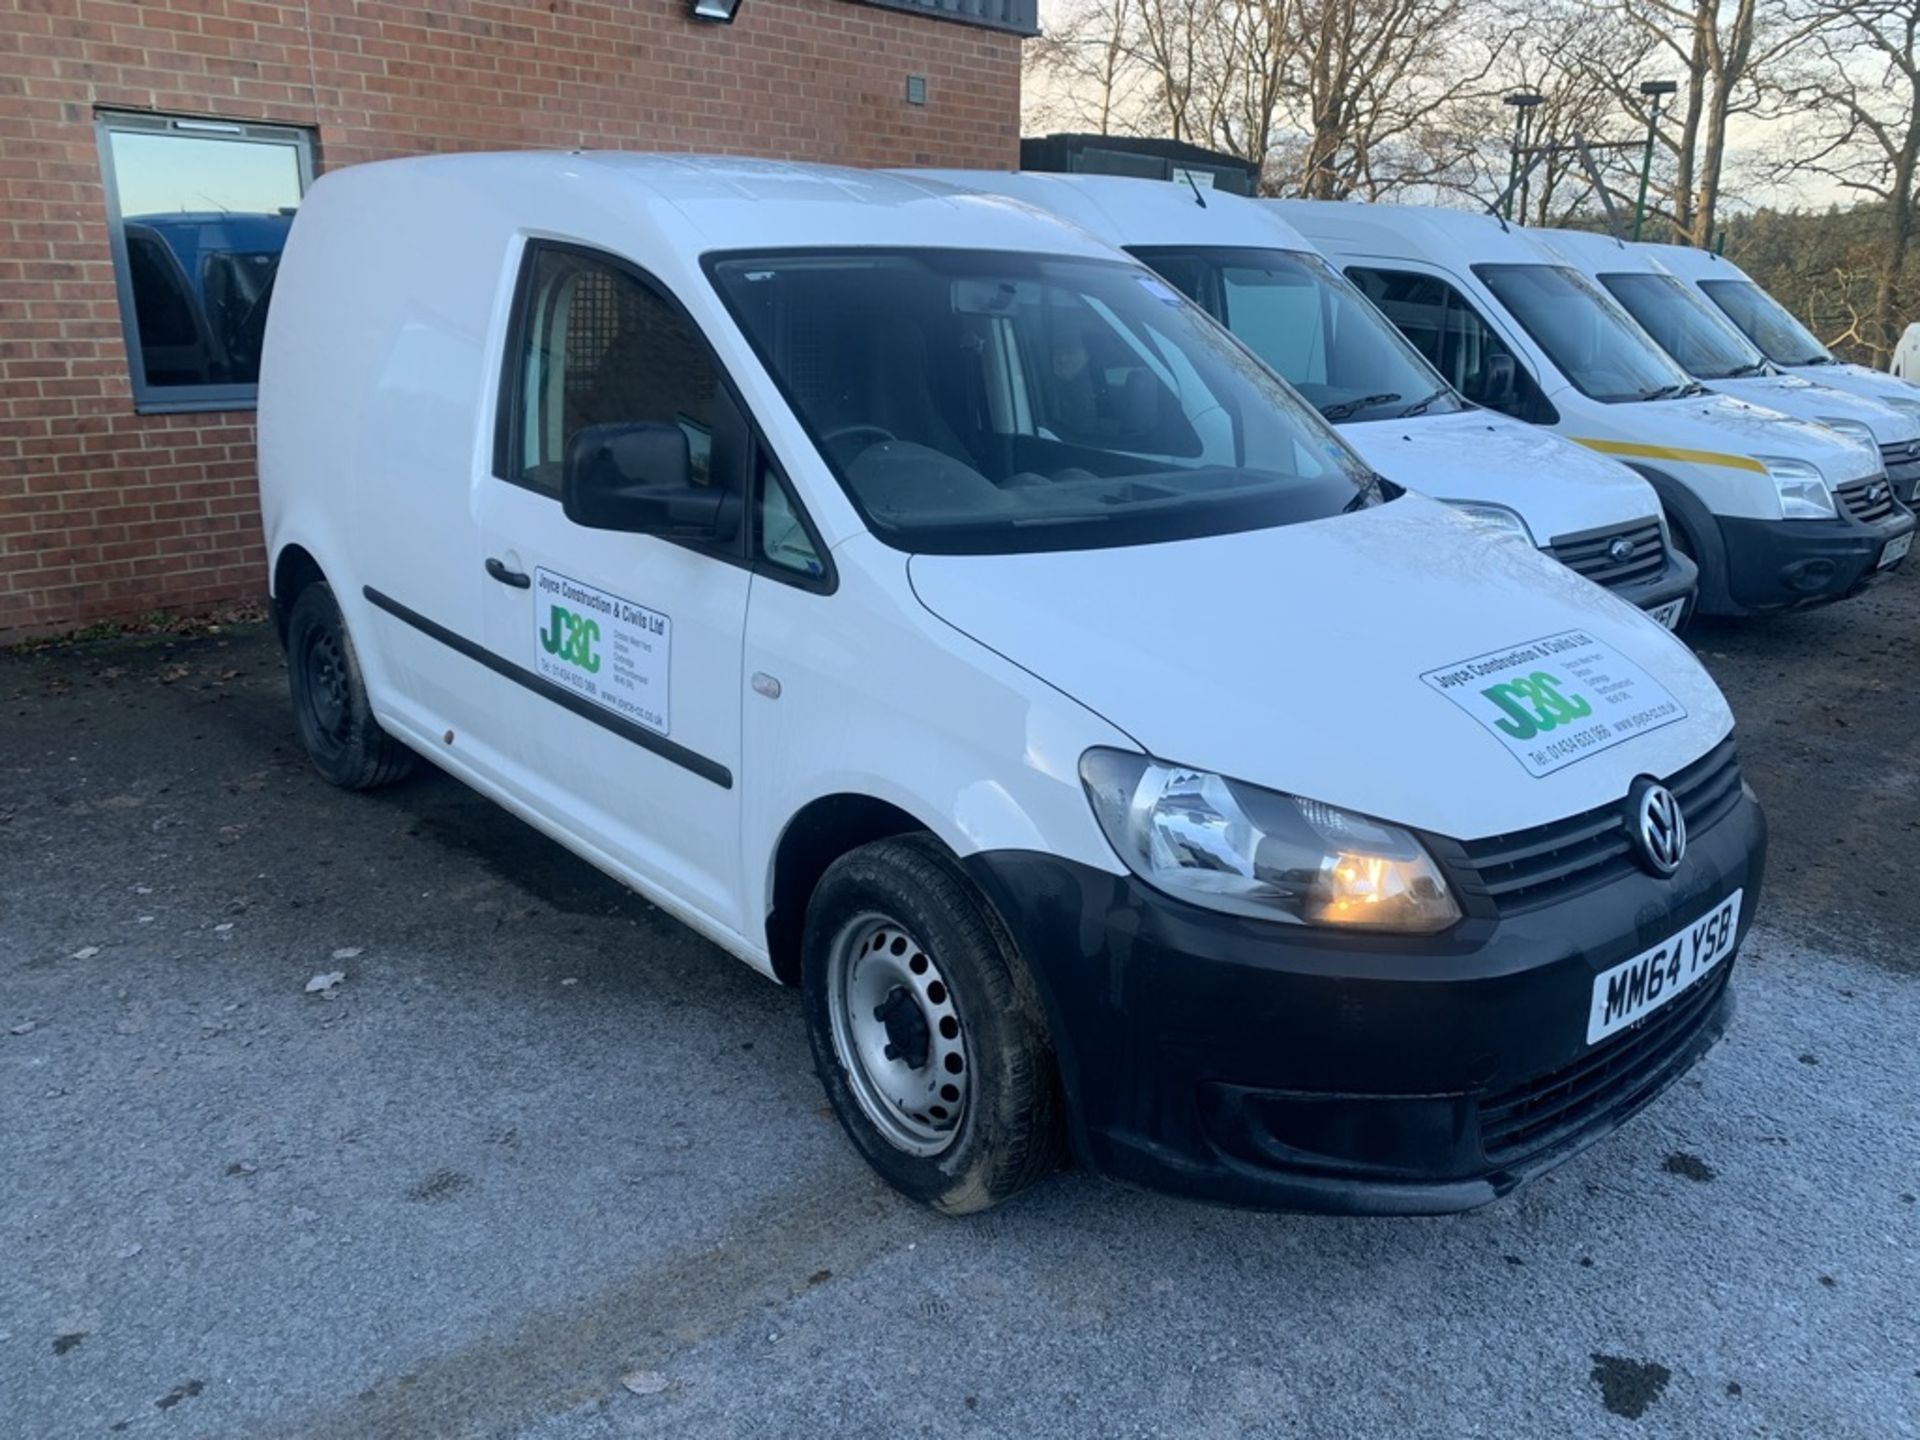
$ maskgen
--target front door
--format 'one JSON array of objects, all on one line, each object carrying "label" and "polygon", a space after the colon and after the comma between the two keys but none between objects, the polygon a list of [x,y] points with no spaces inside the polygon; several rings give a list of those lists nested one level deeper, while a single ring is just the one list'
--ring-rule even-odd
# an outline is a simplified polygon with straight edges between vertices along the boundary
[{"label": "front door", "polygon": [[518,720],[526,766],[521,782],[528,804],[615,869],[655,886],[715,929],[741,932],[739,839],[741,660],[749,584],[739,503],[723,507],[735,521],[729,538],[697,544],[578,526],[565,518],[560,499],[562,458],[569,438],[584,426],[641,421],[676,424],[686,433],[694,481],[744,491],[735,433],[743,427],[693,324],[649,281],[621,261],[568,246],[535,243],[526,255],[502,394],[504,413],[494,473],[482,479],[477,509],[483,554],[476,561],[489,649],[519,671]]}]

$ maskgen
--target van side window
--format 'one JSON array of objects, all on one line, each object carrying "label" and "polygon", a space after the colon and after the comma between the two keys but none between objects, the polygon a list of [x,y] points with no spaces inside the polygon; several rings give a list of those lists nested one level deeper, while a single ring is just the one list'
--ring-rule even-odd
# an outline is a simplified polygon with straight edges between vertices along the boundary
[{"label": "van side window", "polygon": [[1457,390],[1476,403],[1534,424],[1554,424],[1559,416],[1526,366],[1462,295],[1446,282],[1424,274],[1355,266],[1346,273]]},{"label": "van side window", "polygon": [[777,568],[817,580],[825,574],[825,567],[797,506],[783,481],[770,467],[762,465],[756,531],[759,559]]},{"label": "van side window", "polygon": [[510,372],[516,393],[507,401],[517,412],[510,430],[502,477],[557,497],[567,441],[583,427],[604,423],[650,421],[676,424],[687,434],[694,481],[710,483],[717,376],[699,337],[666,301],[621,268],[570,252],[544,248],[536,251],[527,282],[519,361]]}]

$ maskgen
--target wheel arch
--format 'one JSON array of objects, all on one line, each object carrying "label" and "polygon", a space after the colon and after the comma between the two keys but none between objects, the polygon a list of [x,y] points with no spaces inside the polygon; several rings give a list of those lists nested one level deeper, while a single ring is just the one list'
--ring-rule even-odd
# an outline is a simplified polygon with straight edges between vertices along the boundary
[{"label": "wheel arch", "polygon": [[326,581],[325,574],[315,557],[304,547],[297,543],[287,543],[279,552],[274,561],[271,579],[272,616],[281,644],[286,645],[288,624],[294,603],[301,592],[314,583]]},{"label": "wheel arch", "polygon": [[1701,608],[1711,613],[1722,613],[1730,603],[1727,560],[1720,528],[1707,504],[1681,480],[1667,472],[1650,465],[1628,462],[1655,490],[1670,525],[1681,529],[1685,547],[1700,569]]},{"label": "wheel arch", "polygon": [[801,978],[801,950],[807,904],[821,878],[836,859],[859,846],[883,839],[923,831],[937,835],[935,828],[896,804],[868,794],[837,792],[811,799],[787,821],[774,848],[769,879],[766,936],[773,974],[782,984],[797,985]]}]

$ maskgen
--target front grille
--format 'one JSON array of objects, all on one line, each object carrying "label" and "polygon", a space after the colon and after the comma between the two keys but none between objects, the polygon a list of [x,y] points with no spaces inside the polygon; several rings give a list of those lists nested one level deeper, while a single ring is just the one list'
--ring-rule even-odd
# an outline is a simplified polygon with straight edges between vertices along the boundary
[{"label": "front grille", "polygon": [[1900,496],[1910,501],[1920,497],[1920,441],[1903,441],[1881,446],[1881,456],[1888,477]]},{"label": "front grille", "polygon": [[1846,484],[1836,489],[1836,495],[1846,514],[1860,523],[1873,523],[1886,517],[1893,512],[1895,502],[1890,483],[1876,476]]},{"label": "front grille", "polygon": [[1650,1015],[1637,1027],[1610,1038],[1565,1067],[1486,1097],[1480,1105],[1483,1148],[1490,1163],[1512,1165],[1560,1143],[1597,1119],[1636,1108],[1678,1077],[1686,1050],[1726,988],[1731,961],[1723,961],[1706,979]]},{"label": "front grille", "polygon": [[[1459,878],[1463,889],[1489,897],[1502,914],[1523,912],[1594,888],[1637,870],[1626,825],[1624,799],[1543,826],[1466,843],[1460,847],[1471,873]],[[1734,807],[1740,794],[1741,780],[1734,740],[1730,737],[1712,751],[1663,781],[1679,801],[1689,838],[1704,834]]]},{"label": "front grille", "polygon": [[[1610,589],[1659,576],[1665,565],[1665,541],[1658,518],[1651,518],[1631,524],[1610,526],[1555,538],[1548,552],[1581,575]],[[1630,551],[1622,558],[1610,553],[1617,542],[1625,542]]]}]

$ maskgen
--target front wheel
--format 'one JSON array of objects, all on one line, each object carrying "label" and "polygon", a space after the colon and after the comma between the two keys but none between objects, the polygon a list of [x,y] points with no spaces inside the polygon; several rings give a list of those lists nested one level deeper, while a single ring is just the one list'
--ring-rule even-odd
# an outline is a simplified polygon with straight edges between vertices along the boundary
[{"label": "front wheel", "polygon": [[863,1157],[897,1190],[946,1214],[965,1214],[1000,1203],[1060,1163],[1060,1110],[1054,1058],[1039,1000],[1023,964],[984,898],[931,836],[915,835],[866,844],[830,866],[808,906],[803,964],[804,1001],[816,1066],[838,1118]]}]

